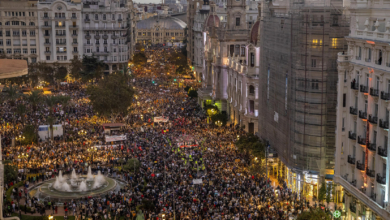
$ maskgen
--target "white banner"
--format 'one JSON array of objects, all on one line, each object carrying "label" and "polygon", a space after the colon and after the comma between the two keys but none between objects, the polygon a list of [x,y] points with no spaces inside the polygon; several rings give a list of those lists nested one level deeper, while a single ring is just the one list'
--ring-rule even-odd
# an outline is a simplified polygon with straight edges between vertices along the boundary
[{"label": "white banner", "polygon": [[110,136],[106,135],[105,137],[105,141],[107,142],[118,141],[128,140],[127,139],[126,135],[118,135]]},{"label": "white banner", "polygon": [[197,184],[202,184],[202,179],[193,179],[193,183],[194,185]]},{"label": "white banner", "polygon": [[168,122],[169,120],[169,118],[167,117],[154,117],[154,122],[158,123],[161,122]]}]

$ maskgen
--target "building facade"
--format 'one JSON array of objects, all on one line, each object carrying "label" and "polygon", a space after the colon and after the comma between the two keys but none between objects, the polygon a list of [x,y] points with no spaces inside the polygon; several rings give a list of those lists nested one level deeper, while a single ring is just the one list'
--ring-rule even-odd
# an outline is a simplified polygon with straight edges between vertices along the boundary
[{"label": "building facade", "polygon": [[131,31],[132,21],[131,16],[133,13],[131,6],[132,3],[125,0],[123,1],[100,1],[84,3],[82,11],[83,15],[83,51],[85,55],[97,57],[107,65],[105,71],[110,73],[127,68],[128,60],[131,58],[133,47],[131,40],[134,34],[132,30]]},{"label": "building facade", "polygon": [[[262,10],[260,77],[259,86],[259,136],[269,143],[270,147],[276,150],[278,157],[272,167],[273,173],[286,181],[289,188],[306,196],[318,196],[319,187],[322,182],[333,179],[335,164],[335,145],[337,82],[337,53],[346,50],[346,43],[343,36],[349,32],[349,24],[343,12],[342,1],[283,1],[277,0],[270,3],[263,3]],[[337,202],[342,198],[337,195]]]},{"label": "building facade", "polygon": [[200,74],[203,87],[198,91],[200,104],[213,104],[217,106],[220,112],[225,113],[229,116],[231,123],[245,127],[245,130],[251,133],[256,133],[258,130],[258,102],[260,54],[259,42],[260,20],[250,30],[248,27],[246,11],[246,1],[233,1],[231,0],[227,2],[227,16],[221,21],[221,17],[217,15],[216,4],[210,1],[210,11],[204,23],[203,35],[204,47],[203,69]]},{"label": "building facade", "polygon": [[382,10],[388,6],[387,1],[363,2],[352,1],[347,6],[351,15],[350,25],[350,32],[346,39],[348,43],[348,50],[338,54],[338,85],[336,154],[335,181],[345,189],[344,210],[346,214],[345,219],[390,219],[389,198],[389,178],[390,164],[388,160],[390,157],[388,148],[389,144],[390,78],[390,15],[387,10]]},{"label": "building facade", "polygon": [[39,61],[40,48],[38,35],[39,31],[38,26],[38,16],[36,8],[37,8],[38,1],[27,1],[29,0],[11,1],[6,0],[4,1],[0,1],[0,56],[5,58],[20,59],[28,60],[28,63],[34,63]]},{"label": "building facade", "polygon": [[82,3],[75,3],[68,1],[55,0],[57,1],[51,1],[39,2],[37,7],[39,32],[39,44],[40,48],[39,53],[39,60],[48,63],[52,63],[56,62],[65,64],[70,63],[70,60],[74,58],[82,57],[83,52],[82,23],[83,23],[82,16]]},{"label": "building facade", "polygon": [[155,16],[144,20],[138,21],[137,26],[137,43],[145,45],[160,44],[164,44],[167,46],[171,46],[173,45],[178,46],[182,46],[186,43],[184,42],[185,36],[185,32],[186,24],[181,20],[177,18],[172,17],[168,15],[162,15],[160,16]]}]

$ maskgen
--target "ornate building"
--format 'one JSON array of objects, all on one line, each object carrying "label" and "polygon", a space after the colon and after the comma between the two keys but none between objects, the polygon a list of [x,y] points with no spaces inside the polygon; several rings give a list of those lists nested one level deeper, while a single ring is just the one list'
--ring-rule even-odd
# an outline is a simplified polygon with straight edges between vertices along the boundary
[{"label": "ornate building", "polygon": [[186,24],[182,20],[166,15],[166,16],[163,15],[159,16],[155,16],[144,20],[138,21],[137,26],[137,43],[146,45],[155,44],[164,44],[168,46],[173,46],[171,45],[180,46],[184,45],[185,33]]},{"label": "ornate building", "polygon": [[40,50],[38,34],[38,16],[36,8],[38,1],[21,0],[17,1],[5,0],[0,2],[0,56],[15,59],[23,59],[28,61],[28,63],[34,63],[39,61],[39,54]]},{"label": "ornate building", "polygon": [[227,0],[227,18],[222,22],[216,12],[216,5],[210,1],[210,12],[204,23],[204,56],[202,76],[202,89],[199,90],[199,101],[202,103],[213,104],[217,106],[220,111],[229,115],[232,123],[245,127],[246,131],[253,133],[257,132],[258,126],[258,103],[259,65],[260,51],[259,44],[260,18],[256,23],[249,31],[246,20],[246,1]]}]

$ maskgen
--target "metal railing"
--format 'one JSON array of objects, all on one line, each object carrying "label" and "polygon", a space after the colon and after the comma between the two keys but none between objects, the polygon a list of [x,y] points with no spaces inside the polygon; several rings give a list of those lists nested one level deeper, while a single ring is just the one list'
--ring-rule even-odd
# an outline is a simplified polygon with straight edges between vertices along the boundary
[{"label": "metal railing", "polygon": [[366,172],[367,176],[374,178],[375,178],[375,170],[371,170],[368,168],[367,167]]},{"label": "metal railing", "polygon": [[387,121],[380,119],[379,122],[379,126],[380,128],[389,129],[389,121],[385,120]]},{"label": "metal railing", "polygon": [[365,58],[365,62],[371,62],[371,59],[367,58]]},{"label": "metal railing", "polygon": [[379,146],[378,149],[378,155],[382,156],[383,157],[387,157],[387,149],[385,148],[383,148]]},{"label": "metal railing", "polygon": [[367,119],[367,112],[363,112],[362,110],[359,110],[359,118],[363,119]]},{"label": "metal railing", "polygon": [[351,164],[355,165],[356,161],[356,159],[350,155],[348,155],[347,162]]},{"label": "metal railing", "polygon": [[358,143],[362,145],[365,145],[366,143],[366,138],[361,136],[358,136]]},{"label": "metal railing", "polygon": [[361,57],[357,56],[354,58],[357,60],[361,60]]},{"label": "metal railing", "polygon": [[362,85],[360,85],[360,92],[367,93],[368,91],[368,86]]},{"label": "metal railing", "polygon": [[382,184],[382,185],[386,184],[386,177],[382,177],[381,174],[378,173],[376,176],[376,179],[377,183]]},{"label": "metal railing", "polygon": [[374,143],[369,143],[367,147],[368,149],[369,150],[375,152],[376,150],[376,144]]},{"label": "metal railing", "polygon": [[351,82],[351,89],[358,90],[359,86],[359,84],[355,82]]},{"label": "metal railing", "polygon": [[357,108],[351,107],[350,108],[350,114],[355,115],[357,115]]},{"label": "metal railing", "polygon": [[349,133],[348,137],[353,140],[356,140],[356,133],[354,133],[351,131],[349,131]]},{"label": "metal railing", "polygon": [[370,95],[373,96],[377,96],[375,97],[379,96],[379,90],[378,89],[370,88]]},{"label": "metal railing", "polygon": [[370,114],[368,118],[368,121],[373,124],[377,124],[378,120],[378,117],[377,116],[373,116]]},{"label": "metal railing", "polygon": [[390,93],[388,93],[381,91],[381,99],[384,100],[390,100]]},{"label": "metal railing", "polygon": [[365,168],[365,164],[360,162],[361,161],[356,161],[356,168],[360,170],[363,170],[364,172]]}]

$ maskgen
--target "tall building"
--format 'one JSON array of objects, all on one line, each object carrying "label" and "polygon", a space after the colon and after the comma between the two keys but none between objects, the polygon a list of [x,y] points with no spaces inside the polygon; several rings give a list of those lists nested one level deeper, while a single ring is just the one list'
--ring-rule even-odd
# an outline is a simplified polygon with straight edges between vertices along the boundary
[{"label": "tall building", "polygon": [[[199,54],[201,61],[200,63],[197,56],[197,66],[201,66],[204,68],[197,74],[202,82],[202,88],[198,90],[199,97],[200,104],[212,104],[218,107],[219,111],[228,115],[232,123],[245,127],[245,130],[251,133],[256,133],[258,129],[258,115],[259,98],[258,93],[259,87],[260,43],[259,39],[260,23],[260,18],[250,29],[247,20],[247,12],[246,1],[229,0],[227,3],[226,17],[217,15],[217,6],[214,2],[210,2],[210,10],[204,22],[202,33],[202,43],[198,45],[204,47],[204,55]],[[198,15],[202,16],[202,10],[207,8],[204,4]]]},{"label": "tall building", "polygon": [[389,194],[390,155],[388,149],[389,141],[390,59],[390,17],[388,1],[361,2],[351,1],[347,7],[351,16],[350,23],[351,23],[349,35],[345,37],[348,43],[348,50],[338,54],[338,91],[337,114],[335,182],[340,184],[345,189],[344,204],[344,210],[346,214],[346,219],[390,219]]},{"label": "tall building", "polygon": [[306,196],[317,196],[319,185],[326,179],[332,179],[335,160],[335,144],[337,85],[337,53],[346,50],[346,43],[343,38],[349,32],[348,21],[342,13],[343,6],[341,1],[332,0],[320,1],[307,1],[301,0],[287,1],[278,0],[263,2],[262,11],[261,42],[260,46],[261,50],[259,90],[259,136],[268,142],[270,147],[277,151],[278,156],[272,168],[273,173],[285,179],[289,187],[296,192],[301,192]]},{"label": "tall building", "polygon": [[39,60],[48,63],[52,63],[56,62],[65,64],[75,57],[81,57],[83,54],[83,49],[82,42],[83,44],[82,26],[83,22],[81,13],[82,13],[82,3],[74,3],[70,1],[55,0],[40,1],[37,8],[39,31]]},{"label": "tall building", "polygon": [[24,0],[15,1],[5,0],[0,2],[0,57],[16,59],[23,59],[28,61],[28,63],[34,63],[39,61],[39,53],[40,51],[38,35],[38,16],[36,8],[38,1]]},{"label": "tall building", "polygon": [[97,57],[106,64],[106,71],[110,73],[114,71],[121,70],[127,68],[127,64],[130,57],[132,45],[130,37],[135,34],[130,30],[131,24],[131,20],[129,15],[133,13],[131,6],[132,2],[127,0],[115,1],[108,1],[100,0],[91,2],[87,1],[84,2],[82,11],[83,17],[83,34],[80,36],[83,38],[84,46],[83,51],[85,55]]}]

